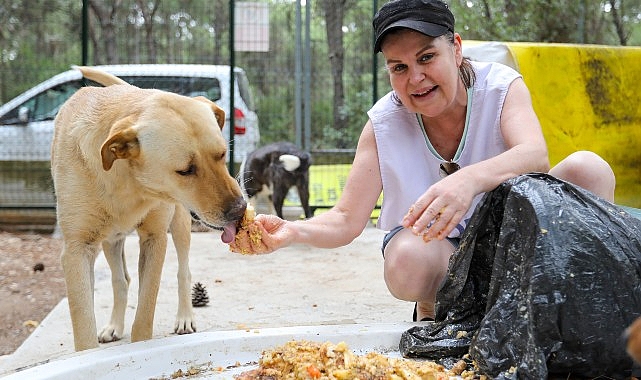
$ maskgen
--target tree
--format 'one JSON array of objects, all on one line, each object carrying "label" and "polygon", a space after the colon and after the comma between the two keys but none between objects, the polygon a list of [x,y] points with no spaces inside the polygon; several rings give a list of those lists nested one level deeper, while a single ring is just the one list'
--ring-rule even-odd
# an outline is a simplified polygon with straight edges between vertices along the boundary
[{"label": "tree", "polygon": [[137,0],[138,10],[142,18],[145,32],[145,37],[148,53],[148,57],[149,63],[157,63],[156,50],[156,40],[154,37],[154,17],[160,5],[160,0],[153,2],[148,2],[144,0]]},{"label": "tree", "polygon": [[451,0],[450,5],[457,20],[457,30],[467,39],[568,43],[582,43],[616,45],[627,45],[633,28],[639,29],[641,9],[639,2],[624,3],[624,0],[530,0],[526,1],[504,0]]},{"label": "tree", "polygon": [[[103,58],[110,64],[118,63],[117,44],[116,28],[117,24],[117,12],[123,0],[113,0],[110,5],[98,0],[89,0],[90,7],[100,28],[99,32],[92,28],[91,31],[92,42],[94,47],[94,63],[103,62]],[[100,49],[99,42],[101,40],[104,50]],[[104,54],[99,54],[102,50]]]},{"label": "tree", "polygon": [[[610,5],[613,22],[620,44],[624,46],[627,45],[627,41],[629,36],[625,31],[625,28],[618,10],[617,7],[617,1],[613,0],[609,0],[608,3]],[[621,7],[623,9],[623,0],[619,0]]]},{"label": "tree", "polygon": [[342,130],[346,128],[348,120],[344,111],[345,105],[345,98],[343,78],[344,64],[343,25],[345,9],[351,5],[349,0],[321,0],[320,3],[323,10],[327,36],[328,54],[333,81],[333,125],[336,130]]}]

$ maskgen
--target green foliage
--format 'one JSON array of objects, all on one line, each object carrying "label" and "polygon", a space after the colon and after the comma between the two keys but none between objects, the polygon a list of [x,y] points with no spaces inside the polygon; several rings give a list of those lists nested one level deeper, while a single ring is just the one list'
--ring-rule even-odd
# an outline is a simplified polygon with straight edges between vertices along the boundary
[{"label": "green foliage", "polygon": [[7,101],[37,83],[61,71],[68,69],[70,64],[79,62],[74,58],[79,56],[80,47],[78,22],[69,15],[80,15],[80,3],[61,0],[33,0],[28,2],[16,0],[0,0],[0,64],[0,103]]},{"label": "green foliage", "polygon": [[[465,39],[542,42],[620,45],[624,44],[617,34],[617,21],[624,30],[623,33],[627,36],[626,45],[641,45],[641,40],[637,37],[641,31],[641,3],[637,1],[628,1],[561,0],[451,0],[450,6],[457,19],[456,29]],[[611,5],[615,2],[616,8]]]}]

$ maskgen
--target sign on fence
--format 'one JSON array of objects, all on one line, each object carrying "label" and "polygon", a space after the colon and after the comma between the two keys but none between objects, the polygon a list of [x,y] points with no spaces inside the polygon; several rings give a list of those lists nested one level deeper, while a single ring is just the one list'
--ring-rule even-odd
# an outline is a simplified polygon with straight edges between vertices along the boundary
[{"label": "sign on fence", "polygon": [[269,9],[267,3],[245,2],[235,2],[234,19],[235,23],[234,28],[234,47],[236,51],[266,52],[269,51]]}]

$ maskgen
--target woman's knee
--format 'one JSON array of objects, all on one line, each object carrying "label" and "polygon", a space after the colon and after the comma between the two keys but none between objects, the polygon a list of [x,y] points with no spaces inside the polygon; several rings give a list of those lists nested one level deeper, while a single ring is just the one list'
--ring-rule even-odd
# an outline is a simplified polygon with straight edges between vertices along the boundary
[{"label": "woman's knee", "polygon": [[[453,248],[448,241],[434,241],[426,244],[420,237],[416,237],[408,231],[404,234],[395,236],[385,249],[384,274],[386,284],[391,294],[397,298],[410,301],[416,301],[431,297],[442,280],[447,270],[449,256]],[[445,252],[442,251],[445,246]]]},{"label": "woman's knee", "polygon": [[596,153],[588,151],[578,151],[573,153],[560,162],[550,170],[550,174],[558,178],[569,182],[588,190],[605,199],[612,202],[614,201],[614,191],[616,183],[614,172],[608,163]]}]

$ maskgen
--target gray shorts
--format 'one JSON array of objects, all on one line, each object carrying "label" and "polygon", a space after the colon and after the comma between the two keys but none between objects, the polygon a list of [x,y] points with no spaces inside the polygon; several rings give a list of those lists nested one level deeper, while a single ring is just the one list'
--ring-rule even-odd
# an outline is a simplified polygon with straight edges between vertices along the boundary
[{"label": "gray shorts", "polygon": [[[390,231],[384,236],[381,250],[384,258],[384,251],[387,245],[396,234],[404,228],[403,226],[397,226]],[[447,237],[446,239],[453,245],[455,249],[459,246],[460,242],[460,238],[453,238]]]}]

